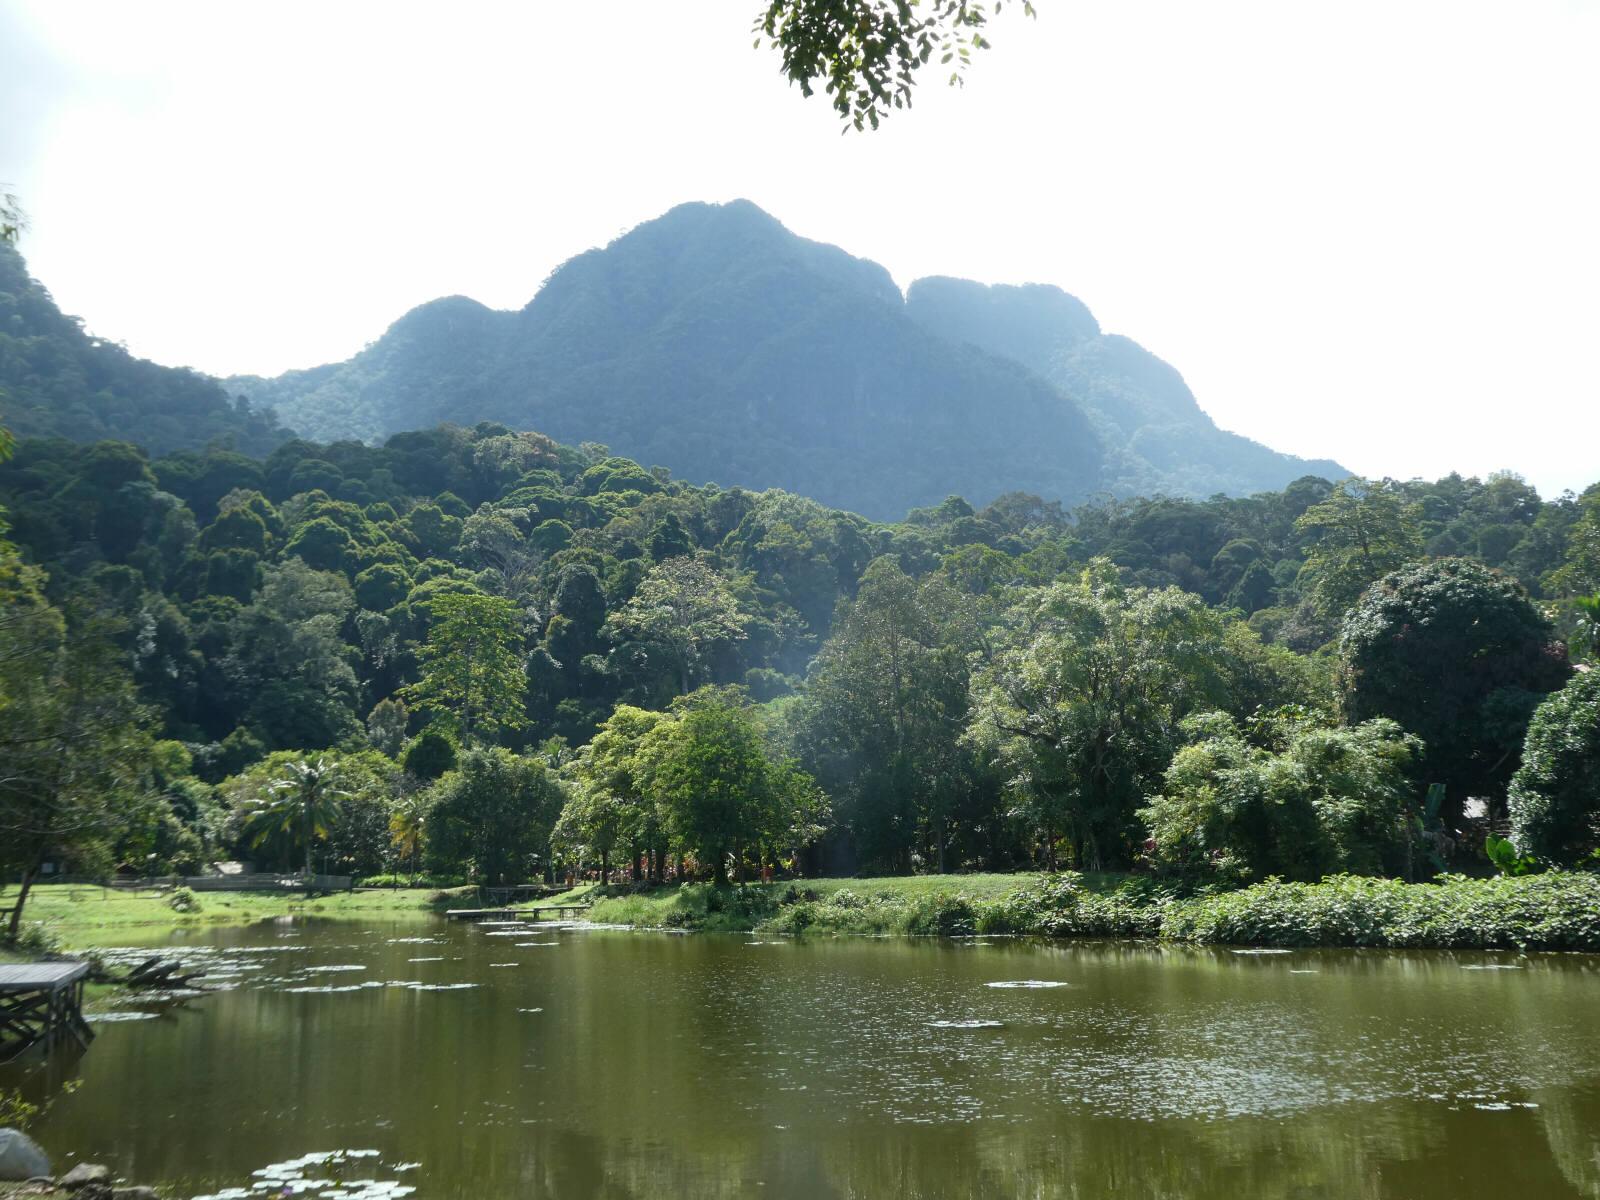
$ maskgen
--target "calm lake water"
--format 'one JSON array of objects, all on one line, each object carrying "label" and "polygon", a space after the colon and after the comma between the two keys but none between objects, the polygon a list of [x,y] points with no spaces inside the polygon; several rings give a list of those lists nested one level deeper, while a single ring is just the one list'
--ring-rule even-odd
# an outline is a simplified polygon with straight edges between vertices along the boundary
[{"label": "calm lake water", "polygon": [[185,933],[160,944],[206,966],[222,991],[167,1005],[141,1001],[99,1020],[93,1049],[48,1068],[83,1081],[35,1130],[45,1146],[109,1164],[133,1180],[185,1179],[184,1196],[309,1194],[339,1200],[492,1198],[831,1197],[1600,1197],[1600,956],[1359,952],[1270,953],[994,940],[783,940],[494,926],[300,922]]}]

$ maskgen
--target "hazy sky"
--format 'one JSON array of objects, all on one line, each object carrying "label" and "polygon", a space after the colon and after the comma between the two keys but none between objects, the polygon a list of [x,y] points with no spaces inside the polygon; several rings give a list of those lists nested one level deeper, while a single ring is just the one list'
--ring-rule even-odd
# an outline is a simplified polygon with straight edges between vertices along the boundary
[{"label": "hazy sky", "polygon": [[416,303],[458,292],[499,308],[521,307],[560,262],[686,200],[752,199],[797,233],[884,263],[903,287],[923,274],[1058,284],[1087,303],[1107,330],[1126,334],[1177,366],[1217,423],[1289,452],[1335,458],[1359,473],[1405,477],[1515,469],[1548,496],[1600,478],[1600,0],[1251,2],[1178,0],[1039,0],[1036,21],[1008,10],[959,91],[932,79],[876,134],[842,136],[832,110],[786,85],[774,51],[751,48],[758,2],[465,3],[151,3],[0,0],[0,174],[33,219],[21,245],[34,275],[91,330],[161,362],[219,373],[270,373],[348,357]]}]

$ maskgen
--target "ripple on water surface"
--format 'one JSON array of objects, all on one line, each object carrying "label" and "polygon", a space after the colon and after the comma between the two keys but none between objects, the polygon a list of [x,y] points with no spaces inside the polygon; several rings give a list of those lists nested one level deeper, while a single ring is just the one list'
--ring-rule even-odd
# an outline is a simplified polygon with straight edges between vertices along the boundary
[{"label": "ripple on water surface", "polygon": [[[1579,1028],[1546,1023],[1526,1037],[1481,998],[1520,987],[1513,970],[1535,983],[1547,974],[1538,963],[1473,961],[1473,956],[1283,955],[1231,950],[1190,955],[1153,951],[958,947],[872,947],[860,942],[833,949],[788,938],[781,956],[707,938],[661,974],[641,967],[629,989],[652,1014],[674,1013],[735,1107],[757,1112],[777,1095],[807,1091],[830,1111],[912,1123],[1052,1120],[1069,1114],[1141,1121],[1279,1119],[1332,1106],[1404,1100],[1498,1114],[1524,1105],[1542,1087],[1562,1084],[1594,1060],[1596,1039]],[[515,942],[517,948],[566,945],[563,957],[491,962],[512,945],[480,937],[540,937],[522,928],[458,930],[432,938],[307,939],[311,944],[181,948],[162,952],[208,972],[203,982],[233,989],[294,994],[313,1009],[371,1011],[354,994],[384,988],[443,992],[488,987],[483,1004],[500,997],[508,1014],[546,1013],[537,1023],[513,1016],[541,1065],[583,1028],[584,1010],[562,989],[593,961],[617,971],[636,940],[645,963],[667,943],[661,939],[609,939],[603,934]],[[679,1005],[687,978],[715,1002],[720,1021],[705,1025],[703,1008]],[[469,955],[405,954],[428,943]],[[127,1010],[100,1019],[135,1022],[151,1015]],[[141,949],[116,952],[131,965],[152,953]],[[348,978],[363,971],[423,978]],[[401,962],[450,964],[415,973]]]}]

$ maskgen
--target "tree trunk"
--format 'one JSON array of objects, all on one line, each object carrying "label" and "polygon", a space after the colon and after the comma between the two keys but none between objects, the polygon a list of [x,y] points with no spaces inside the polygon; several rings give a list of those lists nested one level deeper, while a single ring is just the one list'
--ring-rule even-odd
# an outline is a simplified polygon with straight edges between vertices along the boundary
[{"label": "tree trunk", "polygon": [[607,850],[602,850],[601,854],[600,875],[600,882],[603,886],[609,882],[609,856]]},{"label": "tree trunk", "polygon": [[18,936],[23,908],[32,885],[38,875],[39,865],[36,863],[23,871],[15,906],[11,914],[8,930],[8,939],[14,942]]},{"label": "tree trunk", "polygon": [[729,881],[727,870],[727,852],[719,847],[712,855],[714,867],[714,885],[720,887],[727,886]]},{"label": "tree trunk", "polygon": [[632,881],[637,882],[641,880],[644,876],[643,859],[643,853],[636,845],[633,852],[631,875]]}]

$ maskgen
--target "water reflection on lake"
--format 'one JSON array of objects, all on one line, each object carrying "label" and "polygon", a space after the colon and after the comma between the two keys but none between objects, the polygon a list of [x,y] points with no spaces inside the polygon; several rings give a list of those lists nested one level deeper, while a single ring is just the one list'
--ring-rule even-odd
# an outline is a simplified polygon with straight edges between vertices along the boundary
[{"label": "water reflection on lake", "polygon": [[836,1197],[1475,1197],[1533,1188],[1542,1197],[1600,1197],[1600,956],[1357,952],[1246,953],[1142,946],[864,939],[784,941],[520,927],[303,923],[175,934],[170,944],[228,990],[167,1006],[136,1002],[98,1024],[94,1048],[67,1066],[84,1081],[37,1129],[45,1145],[111,1164],[132,1180],[187,1179],[189,1196],[251,1186],[269,1165],[355,1147],[404,1168],[403,1185],[427,1198]]}]

